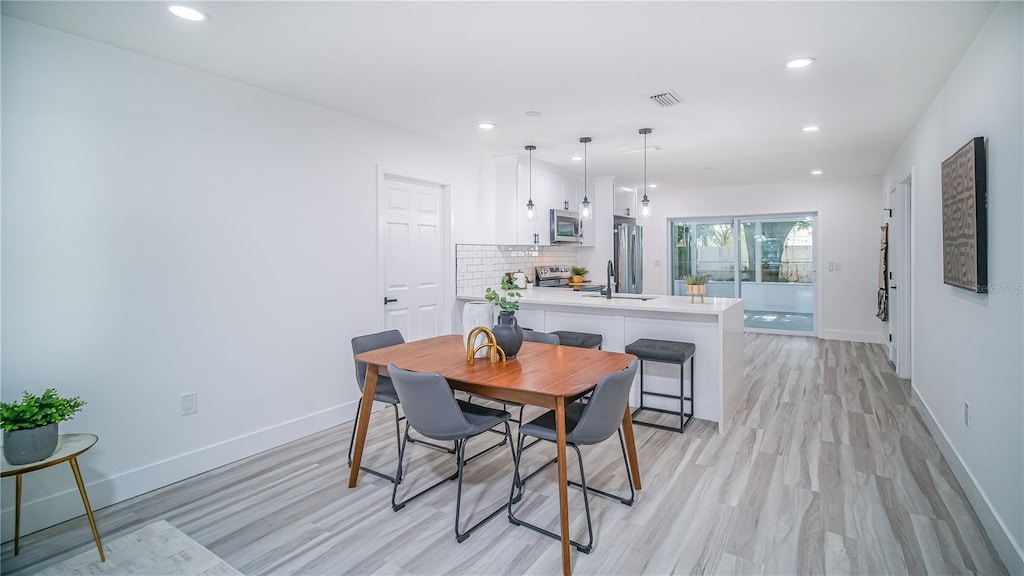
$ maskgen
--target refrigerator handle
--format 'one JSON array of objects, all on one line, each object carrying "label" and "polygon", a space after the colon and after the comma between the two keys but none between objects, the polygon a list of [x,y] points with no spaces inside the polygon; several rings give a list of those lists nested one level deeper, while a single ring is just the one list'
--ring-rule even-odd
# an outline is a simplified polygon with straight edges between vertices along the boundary
[{"label": "refrigerator handle", "polygon": [[630,255],[632,256],[630,259],[630,291],[635,294],[637,289],[637,234],[635,229],[630,236]]}]

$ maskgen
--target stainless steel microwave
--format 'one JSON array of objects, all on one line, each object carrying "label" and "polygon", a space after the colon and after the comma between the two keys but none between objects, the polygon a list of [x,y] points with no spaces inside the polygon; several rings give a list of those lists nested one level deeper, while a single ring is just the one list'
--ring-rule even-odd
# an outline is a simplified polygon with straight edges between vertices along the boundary
[{"label": "stainless steel microwave", "polygon": [[550,209],[550,243],[582,243],[582,227],[578,212],[564,210]]}]

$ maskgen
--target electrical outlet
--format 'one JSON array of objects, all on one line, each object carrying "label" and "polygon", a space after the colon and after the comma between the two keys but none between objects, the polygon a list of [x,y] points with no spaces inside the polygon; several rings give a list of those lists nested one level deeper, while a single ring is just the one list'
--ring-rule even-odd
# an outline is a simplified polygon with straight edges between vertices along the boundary
[{"label": "electrical outlet", "polygon": [[192,393],[183,394],[181,398],[181,413],[183,416],[197,413],[198,407],[197,392],[190,392]]},{"label": "electrical outlet", "polygon": [[968,402],[964,402],[964,420],[966,428],[970,428],[970,405]]}]

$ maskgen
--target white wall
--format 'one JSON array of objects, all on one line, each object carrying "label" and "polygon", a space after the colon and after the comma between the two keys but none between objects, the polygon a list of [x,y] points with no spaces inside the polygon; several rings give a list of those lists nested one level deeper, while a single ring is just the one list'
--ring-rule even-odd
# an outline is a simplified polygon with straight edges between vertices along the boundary
[{"label": "white wall", "polygon": [[[450,185],[454,208],[452,243],[478,238],[478,155],[433,140],[9,18],[2,19],[2,198],[2,396],[5,401],[50,386],[89,401],[84,411],[61,431],[97,433],[101,442],[80,460],[93,504],[98,508],[351,419],[357,394],[349,338],[382,327],[375,273],[377,164],[407,175]],[[26,483],[23,534],[83,513],[67,467],[36,473]],[[13,482],[3,481],[3,539],[12,537]],[[180,395],[197,390],[199,414],[180,417]],[[454,255],[451,249],[451,280],[446,301],[454,302]],[[339,459],[348,446],[338,443]]]},{"label": "white wall", "polygon": [[[665,294],[669,289],[668,279],[671,262],[668,252],[668,220],[672,218],[692,218],[809,212],[818,213],[815,241],[818,248],[819,316],[816,320],[821,338],[873,342],[880,342],[883,326],[875,316],[882,202],[878,196],[879,179],[874,177],[835,180],[817,179],[806,181],[741,187],[659,192],[652,198],[653,216],[644,226],[645,292]],[[841,265],[841,270],[829,272],[823,263],[831,260]]]},{"label": "white wall", "polygon": [[[1024,344],[1024,311],[1022,285],[1024,154],[1024,32],[1024,4],[1009,2],[998,5],[932,104],[886,169],[881,188],[885,197],[889,189],[912,173],[912,383],[933,432],[1011,573],[1024,572],[1024,381],[1021,349]],[[988,153],[988,263],[990,295],[979,295],[943,284],[940,163],[974,136],[986,137]],[[964,401],[970,403],[972,416],[970,429],[963,422]]]}]

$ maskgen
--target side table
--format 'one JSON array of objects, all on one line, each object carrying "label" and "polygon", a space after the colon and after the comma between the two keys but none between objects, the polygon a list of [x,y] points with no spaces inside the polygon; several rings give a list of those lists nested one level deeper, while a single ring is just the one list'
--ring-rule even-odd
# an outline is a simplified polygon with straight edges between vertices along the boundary
[{"label": "side table", "polygon": [[105,563],[105,556],[77,461],[77,457],[88,450],[98,441],[98,436],[91,434],[63,434],[59,436],[56,450],[53,455],[42,461],[21,465],[11,465],[4,459],[0,460],[0,477],[16,476],[16,497],[14,551],[15,556],[19,553],[20,511],[22,488],[22,475],[27,473],[46,468],[65,462],[70,463],[88,518],[101,561]]}]

